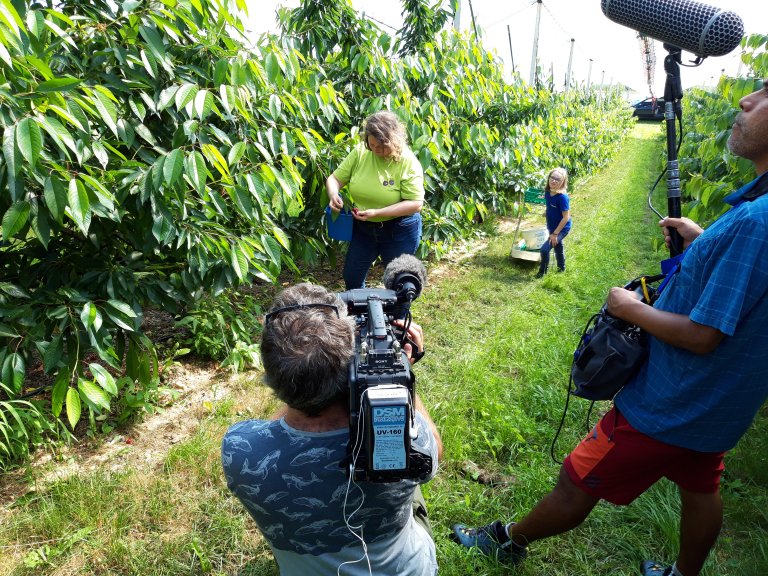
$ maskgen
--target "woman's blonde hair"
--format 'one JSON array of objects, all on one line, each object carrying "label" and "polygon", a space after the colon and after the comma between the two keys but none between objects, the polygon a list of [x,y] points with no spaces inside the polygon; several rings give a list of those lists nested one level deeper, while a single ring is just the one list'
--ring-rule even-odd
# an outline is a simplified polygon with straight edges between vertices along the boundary
[{"label": "woman's blonde hair", "polygon": [[394,113],[387,111],[381,111],[371,115],[365,120],[363,130],[363,138],[367,149],[368,147],[368,136],[372,136],[383,145],[389,147],[392,151],[389,157],[393,160],[399,161],[403,151],[407,144],[407,136],[405,126],[399,118]]},{"label": "woman's blonde hair", "polygon": [[559,176],[562,182],[562,186],[556,190],[566,191],[568,186],[568,174],[566,170],[562,167],[558,167],[551,170],[548,175],[545,187],[545,191],[551,191],[549,181],[551,176],[555,175]]}]

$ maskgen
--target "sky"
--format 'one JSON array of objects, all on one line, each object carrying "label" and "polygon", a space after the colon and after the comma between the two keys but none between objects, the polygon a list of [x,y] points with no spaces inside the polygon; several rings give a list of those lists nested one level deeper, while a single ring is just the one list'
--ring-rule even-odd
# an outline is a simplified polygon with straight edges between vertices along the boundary
[{"label": "sky", "polygon": [[[663,96],[665,81],[664,62],[667,52],[659,41],[653,41],[656,60],[655,72],[649,89],[639,41],[634,30],[612,22],[602,13],[599,0],[542,0],[537,53],[539,64],[547,77],[552,69],[557,86],[564,86],[570,60],[572,82],[583,84],[621,84],[628,87],[637,99],[650,95]],[[495,52],[503,61],[507,77],[511,78],[513,67],[524,80],[529,82],[537,15],[537,0],[461,0],[460,25],[461,30],[472,30],[472,15],[485,48]],[[741,72],[738,47],[726,56],[706,58],[699,67],[681,67],[681,81],[683,89],[695,86],[715,86],[722,73],[736,75]],[[710,0],[703,4],[733,11],[744,21],[745,35],[753,33],[768,34],[768,3],[763,0]],[[352,0],[353,7],[376,22],[385,31],[393,34],[402,24],[402,5],[400,0]],[[277,6],[296,7],[299,0],[247,0],[249,13],[245,26],[254,32],[276,31],[274,14]],[[683,52],[683,65],[695,59],[691,53]]]}]

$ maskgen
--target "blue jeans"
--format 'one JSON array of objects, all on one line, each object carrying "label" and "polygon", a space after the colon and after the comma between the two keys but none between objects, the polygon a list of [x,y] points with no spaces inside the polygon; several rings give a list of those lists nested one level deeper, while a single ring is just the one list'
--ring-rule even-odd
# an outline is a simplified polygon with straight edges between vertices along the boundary
[{"label": "blue jeans", "polygon": [[[557,237],[557,244],[554,248],[556,262],[559,270],[564,271],[565,269],[565,257],[563,241],[570,231],[570,229],[565,231],[560,232]],[[539,271],[541,274],[546,273],[549,265],[550,257],[550,252],[553,248],[547,238],[540,248],[541,259]]]},{"label": "blue jeans", "polygon": [[347,290],[363,288],[369,269],[377,257],[381,256],[382,262],[385,266],[395,258],[403,253],[414,254],[419,246],[422,230],[422,220],[420,212],[391,221],[381,222],[368,222],[354,221],[352,237],[346,256],[343,274],[345,285]]}]

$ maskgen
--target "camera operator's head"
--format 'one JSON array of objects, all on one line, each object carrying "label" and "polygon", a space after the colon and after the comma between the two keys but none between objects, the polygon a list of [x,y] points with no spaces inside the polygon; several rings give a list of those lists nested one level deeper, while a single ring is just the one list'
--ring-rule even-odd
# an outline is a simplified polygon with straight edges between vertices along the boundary
[{"label": "camera operator's head", "polygon": [[277,296],[270,311],[266,314],[261,342],[261,356],[266,375],[265,382],[275,393],[277,397],[291,407],[309,415],[315,415],[338,400],[346,399],[348,392],[348,366],[354,354],[354,319],[348,316],[346,306],[336,293],[330,292],[323,287],[307,283],[302,283],[284,290]]}]

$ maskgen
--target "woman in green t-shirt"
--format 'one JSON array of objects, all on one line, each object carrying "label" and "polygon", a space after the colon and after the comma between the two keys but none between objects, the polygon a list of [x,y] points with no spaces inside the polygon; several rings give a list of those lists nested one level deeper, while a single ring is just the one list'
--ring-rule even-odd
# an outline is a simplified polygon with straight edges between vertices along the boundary
[{"label": "woman in green t-shirt", "polygon": [[380,111],[366,118],[362,135],[363,142],[355,147],[325,182],[330,208],[336,213],[344,207],[339,191],[347,185],[347,194],[353,204],[354,226],[343,272],[346,289],[362,288],[371,265],[380,256],[384,265],[403,253],[415,254],[420,242],[422,226],[420,213],[424,199],[423,170],[418,160],[408,147],[405,127],[396,115],[387,111]]}]

